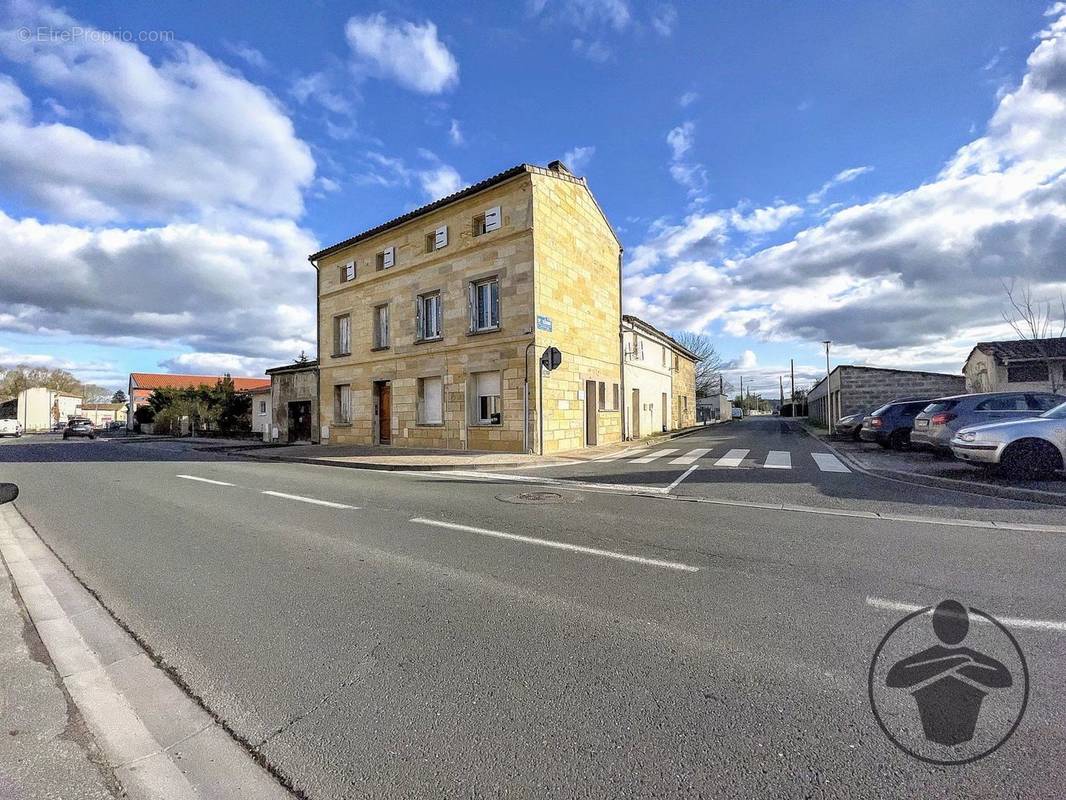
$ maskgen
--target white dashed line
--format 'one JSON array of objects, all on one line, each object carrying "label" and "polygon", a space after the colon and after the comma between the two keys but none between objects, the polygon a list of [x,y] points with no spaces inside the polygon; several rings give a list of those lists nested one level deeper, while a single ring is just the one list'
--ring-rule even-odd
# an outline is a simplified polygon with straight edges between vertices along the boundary
[{"label": "white dashed line", "polygon": [[423,525],[438,527],[529,544],[591,555],[595,555],[629,562],[687,572],[697,572],[700,568],[683,563],[647,558],[600,549],[492,530],[422,518],[412,518],[410,522]]},{"label": "white dashed line", "polygon": [[222,486],[235,486],[235,484],[222,481],[214,480],[201,477],[183,474],[178,474],[176,477],[184,479]]},{"label": "white dashed line", "polygon": [[261,494],[312,504],[333,508],[358,510],[359,507],[340,503],[301,496],[272,491],[262,491]]},{"label": "white dashed line", "polygon": [[[1013,617],[1003,617],[993,614],[997,620],[1006,626],[1013,628],[1028,628],[1066,632],[1066,622],[1053,620],[1043,620]],[[872,596],[868,596],[865,601],[870,607],[899,612],[914,612],[926,606],[900,602]],[[972,615],[969,619],[974,622],[989,624],[987,620],[977,615]]]},{"label": "white dashed line", "polygon": [[666,489],[666,493],[670,492],[694,471],[700,466],[694,463],[692,466],[670,484]]}]

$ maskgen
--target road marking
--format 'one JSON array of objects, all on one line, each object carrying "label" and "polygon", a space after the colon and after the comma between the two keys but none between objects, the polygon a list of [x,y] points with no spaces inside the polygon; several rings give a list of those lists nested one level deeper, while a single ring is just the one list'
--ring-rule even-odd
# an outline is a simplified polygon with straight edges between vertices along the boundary
[{"label": "road marking", "polygon": [[715,466],[726,467],[735,467],[740,466],[744,459],[750,451],[747,449],[731,449],[722,457],[715,462]]},{"label": "road marking", "polygon": [[834,455],[830,453],[814,452],[811,454],[819,469],[824,472],[849,473],[852,471],[847,467]]},{"label": "road marking", "polygon": [[334,508],[358,510],[360,507],[339,503],[301,496],[272,491],[262,491],[261,494],[318,505]]},{"label": "road marking", "polygon": [[671,491],[693,472],[698,468],[698,464],[693,464],[692,466],[670,484],[666,489],[667,494]]},{"label": "road marking", "polygon": [[649,448],[633,448],[635,449],[623,450],[592,460],[596,462],[607,462],[616,460],[625,457],[639,455],[646,453]]},{"label": "road marking", "polygon": [[201,477],[183,474],[178,474],[176,477],[184,479],[222,486],[235,486],[235,484],[222,481],[214,480]]},{"label": "road marking", "polygon": [[634,459],[629,463],[640,464],[650,463],[661,457],[677,452],[678,452],[678,448],[669,448],[653,452],[641,458]]},{"label": "road marking", "polygon": [[782,451],[770,450],[763,466],[768,469],[783,469],[788,470],[792,468],[790,451]]},{"label": "road marking", "polygon": [[697,572],[700,568],[682,563],[642,557],[600,549],[492,530],[422,518],[412,518],[409,522],[430,526],[439,527],[530,544],[591,555],[595,555],[635,563],[687,572]]},{"label": "road marking", "polygon": [[710,448],[698,448],[690,451],[686,454],[672,460],[668,463],[674,465],[693,464],[700,458],[710,452]]},{"label": "road marking", "polygon": [[[1028,628],[1066,632],[1066,622],[1053,620],[1043,620],[1013,617],[1004,617],[993,615],[1000,623],[1013,628]],[[926,606],[900,602],[872,596],[867,596],[866,603],[872,607],[884,610],[903,612],[914,612]],[[972,622],[989,624],[988,620],[978,615],[969,617]]]}]

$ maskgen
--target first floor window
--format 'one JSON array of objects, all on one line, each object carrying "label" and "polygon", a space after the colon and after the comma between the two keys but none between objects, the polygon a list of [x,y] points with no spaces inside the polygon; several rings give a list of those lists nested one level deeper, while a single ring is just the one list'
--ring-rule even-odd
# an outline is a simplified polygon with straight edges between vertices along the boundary
[{"label": "first floor window", "polygon": [[440,292],[422,295],[417,298],[416,311],[416,332],[418,340],[428,340],[440,338],[442,334],[442,306]]},{"label": "first floor window", "polygon": [[474,374],[477,422],[481,424],[501,424],[500,372],[483,372]]},{"label": "first floor window", "polygon": [[607,410],[606,401],[606,384],[603,382],[598,382],[598,406],[599,410]]},{"label": "first floor window", "polygon": [[262,400],[259,403],[259,415],[266,415],[266,401]]},{"label": "first floor window", "polygon": [[333,332],[334,336],[333,351],[333,355],[346,355],[350,354],[351,331],[351,321],[349,315],[343,315],[334,318],[334,328]]},{"label": "first floor window", "polygon": [[470,310],[471,314],[470,327],[471,331],[493,330],[499,327],[499,286],[497,278],[487,279],[470,285]]},{"label": "first floor window", "polygon": [[418,381],[418,421],[422,424],[441,424],[443,420],[442,378],[438,376],[421,378]]},{"label": "first floor window", "polygon": [[375,307],[374,324],[374,348],[384,348],[389,346],[389,309],[388,305],[383,305]]},{"label": "first floor window", "polygon": [[351,389],[350,385],[338,385],[334,387],[334,420],[335,424],[349,424],[351,421]]},{"label": "first floor window", "polygon": [[620,407],[620,396],[619,385],[615,382],[612,386],[612,398],[613,400],[612,409],[617,411]]}]

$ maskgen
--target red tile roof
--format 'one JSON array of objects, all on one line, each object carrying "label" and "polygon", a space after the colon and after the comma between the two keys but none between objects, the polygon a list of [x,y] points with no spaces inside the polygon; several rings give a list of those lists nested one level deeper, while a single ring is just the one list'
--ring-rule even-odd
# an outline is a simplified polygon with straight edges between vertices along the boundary
[{"label": "red tile roof", "polygon": [[[196,388],[200,386],[207,386],[212,387],[225,376],[142,373],[137,372],[129,374],[137,389],[176,388]],[[250,391],[270,386],[270,378],[232,377],[235,389],[239,391]]]}]

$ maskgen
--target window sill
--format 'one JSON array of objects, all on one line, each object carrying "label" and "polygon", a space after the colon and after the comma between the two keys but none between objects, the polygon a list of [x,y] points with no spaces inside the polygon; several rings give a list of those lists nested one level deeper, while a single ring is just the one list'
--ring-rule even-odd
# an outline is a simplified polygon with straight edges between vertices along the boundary
[{"label": "window sill", "polygon": [[480,329],[472,331],[468,331],[466,335],[469,336],[476,336],[485,334],[489,334],[499,332],[502,330],[502,326],[496,326],[496,327]]},{"label": "window sill", "polygon": [[352,427],[352,422],[334,422],[331,427],[338,428],[348,428]]},{"label": "window sill", "polygon": [[502,422],[499,423],[483,422],[478,421],[469,423],[470,427],[481,428],[498,428],[502,427]]},{"label": "window sill", "polygon": [[418,344],[425,344],[439,342],[443,341],[444,338],[443,335],[429,338],[415,339],[413,343],[417,345]]},{"label": "window sill", "polygon": [[333,358],[342,358],[351,356],[351,352],[349,350],[348,352],[332,353],[330,357]]},{"label": "window sill", "polygon": [[417,428],[444,428],[444,423],[442,422],[438,423],[418,422],[416,425]]},{"label": "window sill", "polygon": [[384,346],[372,347],[369,351],[374,352],[385,351],[390,349],[389,344]]}]

